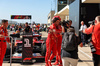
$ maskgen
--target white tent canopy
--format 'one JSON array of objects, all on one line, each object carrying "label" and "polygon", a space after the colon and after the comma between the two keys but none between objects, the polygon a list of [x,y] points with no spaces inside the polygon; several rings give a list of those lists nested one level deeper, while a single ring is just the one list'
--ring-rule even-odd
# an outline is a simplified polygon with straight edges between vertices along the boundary
[{"label": "white tent canopy", "polygon": [[63,16],[69,15],[69,6],[68,5],[66,6],[61,10],[54,15]]}]

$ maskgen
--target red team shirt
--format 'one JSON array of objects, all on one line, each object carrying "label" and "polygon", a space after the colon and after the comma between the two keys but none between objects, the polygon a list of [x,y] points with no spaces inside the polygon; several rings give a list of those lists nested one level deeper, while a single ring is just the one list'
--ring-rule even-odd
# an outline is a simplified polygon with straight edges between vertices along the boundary
[{"label": "red team shirt", "polygon": [[[87,34],[91,34],[92,32],[92,42],[96,50],[97,51],[93,54],[97,54],[100,55],[100,24],[99,24],[95,26],[94,25],[86,29],[85,30],[86,35]],[[93,29],[94,26],[94,31]]]},{"label": "red team shirt", "polygon": [[[3,51],[2,48],[6,48],[6,42],[2,42],[5,41],[10,42],[10,39],[5,37],[4,38],[0,38],[0,57],[2,53],[1,51]],[[8,33],[6,28],[4,31],[3,27],[0,27],[0,34],[4,36],[8,36]],[[4,44],[3,45],[3,43],[4,43]]]},{"label": "red team shirt", "polygon": [[[60,25],[57,27],[53,24],[50,26],[50,29],[53,29],[54,32],[55,32],[56,35],[55,37],[58,37],[62,35],[60,34],[62,32],[62,27]],[[58,29],[57,29],[58,28]]]},{"label": "red team shirt", "polygon": [[[0,27],[0,34],[2,34],[4,36],[8,36],[8,34],[7,29],[3,29],[3,27]],[[10,39],[5,37],[4,38],[0,38],[0,40],[7,40],[5,41],[10,42]]]}]

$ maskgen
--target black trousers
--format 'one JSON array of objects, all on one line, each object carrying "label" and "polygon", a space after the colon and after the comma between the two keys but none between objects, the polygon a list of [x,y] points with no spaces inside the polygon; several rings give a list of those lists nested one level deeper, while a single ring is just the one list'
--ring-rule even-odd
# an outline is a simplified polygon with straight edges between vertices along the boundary
[{"label": "black trousers", "polygon": [[94,66],[100,66],[100,55],[94,54],[93,53],[93,58]]}]

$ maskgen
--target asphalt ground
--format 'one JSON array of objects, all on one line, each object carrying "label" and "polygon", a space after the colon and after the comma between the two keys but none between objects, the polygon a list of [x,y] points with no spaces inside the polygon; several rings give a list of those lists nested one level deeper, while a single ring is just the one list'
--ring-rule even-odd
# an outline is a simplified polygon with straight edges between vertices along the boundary
[{"label": "asphalt ground", "polygon": [[[79,58],[78,65],[76,66],[93,66],[92,56],[90,47],[87,45],[85,46],[87,47],[84,47],[80,48],[82,47],[78,47],[79,50],[78,51]],[[25,64],[23,65],[21,62],[21,60],[14,60],[12,64],[12,66],[41,66],[45,66],[45,61],[44,63],[43,59],[39,59],[36,61],[37,60],[33,60],[33,64]],[[43,40],[46,40],[48,34],[46,33],[48,32],[42,32],[41,31]],[[10,65],[9,61],[5,60],[4,59],[3,66],[10,66]],[[52,64],[54,62],[53,60]],[[11,33],[12,33],[12,32],[11,31]],[[55,64],[55,66],[56,66],[56,65]]]}]

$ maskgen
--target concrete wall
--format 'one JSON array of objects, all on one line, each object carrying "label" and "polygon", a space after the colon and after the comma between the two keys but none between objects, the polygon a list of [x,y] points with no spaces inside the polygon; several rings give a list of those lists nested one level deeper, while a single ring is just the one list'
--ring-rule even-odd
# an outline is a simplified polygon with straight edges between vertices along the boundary
[{"label": "concrete wall", "polygon": [[60,16],[61,20],[62,21],[66,19],[66,16],[62,16],[64,15]]},{"label": "concrete wall", "polygon": [[89,26],[88,23],[88,21],[90,21],[94,20],[96,16],[100,15],[100,3],[81,3],[81,0],[76,0],[70,4],[69,7],[69,19],[73,21],[72,26],[76,27],[75,28],[76,33],[79,35],[79,29],[81,25],[82,24],[80,24],[82,20],[84,21],[87,26]]},{"label": "concrete wall", "polygon": [[79,28],[80,16],[80,6],[81,0],[76,0],[70,4],[69,7],[69,19],[72,20],[72,26],[74,26],[75,30],[75,31],[79,36]]}]

